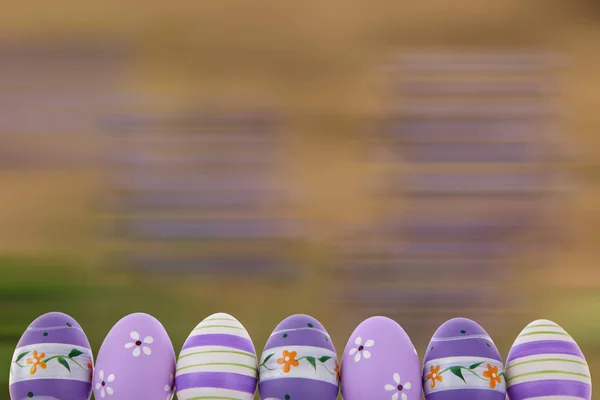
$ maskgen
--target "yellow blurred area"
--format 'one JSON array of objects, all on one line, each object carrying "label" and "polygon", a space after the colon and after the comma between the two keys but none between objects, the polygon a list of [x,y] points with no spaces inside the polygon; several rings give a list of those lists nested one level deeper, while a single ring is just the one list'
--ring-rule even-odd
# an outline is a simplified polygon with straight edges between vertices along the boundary
[{"label": "yellow blurred area", "polygon": [[[214,101],[240,108],[260,106],[276,109],[284,115],[282,134],[286,137],[281,175],[302,189],[302,200],[291,213],[309,227],[308,240],[289,251],[307,271],[301,281],[252,281],[170,278],[135,277],[126,272],[104,272],[106,251],[119,244],[99,240],[99,204],[106,187],[106,170],[96,165],[35,170],[0,170],[0,253],[13,257],[62,257],[81,268],[81,282],[97,282],[137,294],[120,298],[132,308],[102,312],[104,297],[85,297],[90,310],[74,316],[88,332],[96,352],[107,329],[122,315],[144,307],[164,322],[177,348],[194,325],[214,311],[231,312],[247,327],[259,352],[272,328],[286,316],[295,313],[314,314],[332,334],[339,354],[360,318],[349,309],[341,309],[329,301],[337,279],[324,272],[332,260],[328,245],[383,209],[364,189],[374,169],[364,161],[373,122],[384,116],[386,88],[381,66],[389,57],[417,50],[496,50],[547,51],[564,55],[567,61],[560,83],[563,90],[561,130],[572,154],[565,172],[573,190],[560,201],[560,215],[554,215],[557,242],[530,248],[515,261],[521,275],[512,277],[505,297],[519,296],[518,307],[511,302],[500,316],[506,320],[505,330],[490,331],[505,356],[517,333],[532,319],[552,318],[572,334],[586,355],[593,374],[600,366],[600,347],[595,339],[600,326],[600,280],[598,234],[600,230],[600,73],[600,7],[594,0],[569,2],[556,0],[504,1],[494,5],[475,0],[398,2],[389,0],[303,1],[294,3],[277,1],[99,1],[5,4],[0,13],[0,44],[115,43],[128,50],[120,89],[135,97],[133,109],[164,111],[194,107]],[[35,149],[40,156],[46,153],[99,157],[106,149],[108,137],[89,132],[64,132],[60,141],[50,135],[30,137],[0,135],[0,150]],[[432,332],[408,332],[422,355]],[[136,291],[136,284],[170,300],[162,302]],[[2,348],[2,368],[8,365],[12,349]],[[15,282],[37,278],[16,272]],[[12,313],[0,314],[8,327]],[[52,311],[39,304],[38,314]],[[188,305],[201,305],[205,315]],[[170,305],[182,311],[174,314],[166,307]],[[440,312],[440,324],[449,315]]]}]

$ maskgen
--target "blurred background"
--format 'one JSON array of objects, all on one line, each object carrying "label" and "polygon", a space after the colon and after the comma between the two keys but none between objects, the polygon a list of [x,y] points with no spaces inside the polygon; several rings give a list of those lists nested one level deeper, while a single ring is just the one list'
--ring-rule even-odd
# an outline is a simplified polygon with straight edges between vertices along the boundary
[{"label": "blurred background", "polygon": [[599,269],[600,191],[600,73],[600,6],[596,1],[528,0],[484,5],[474,0],[402,2],[393,1],[213,2],[173,1],[143,3],[107,0],[37,6],[24,2],[4,6],[0,18],[0,250],[0,392],[8,393],[9,362],[19,337],[33,319],[51,310],[69,313],[83,326],[96,353],[112,325],[129,312],[149,312],[164,323],[178,352],[192,327],[213,312],[230,312],[247,327],[259,353],[272,329],[289,314],[308,313],[325,324],[340,354],[354,328],[369,315],[389,315],[405,328],[421,356],[436,328],[448,318],[462,316],[478,320],[495,340],[504,358],[522,327],[537,318],[553,319],[577,340],[594,372],[600,365]]}]

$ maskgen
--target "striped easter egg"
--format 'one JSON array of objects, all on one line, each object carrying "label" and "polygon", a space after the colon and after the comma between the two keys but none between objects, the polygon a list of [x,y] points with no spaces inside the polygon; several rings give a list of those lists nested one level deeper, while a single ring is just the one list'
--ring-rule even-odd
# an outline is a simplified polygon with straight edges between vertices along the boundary
[{"label": "striped easter egg", "polygon": [[10,387],[10,396],[12,400],[39,399],[54,400],[86,400],[90,398],[92,390],[93,357],[90,344],[80,325],[71,316],[57,312],[52,312],[43,315],[34,320],[23,334],[18,343],[11,362],[9,383]]},{"label": "striped easter egg", "polygon": [[435,333],[430,342],[425,355],[423,364],[423,387],[426,400],[506,400],[506,391],[503,361],[492,339],[480,325],[471,320],[463,318],[454,318],[441,325]]},{"label": "striped easter egg", "polygon": [[233,316],[223,313],[217,313],[206,318],[195,327],[186,340],[178,357],[175,383],[178,400],[205,399],[227,399],[250,400],[254,399],[258,377],[256,352],[250,336],[242,324]]},{"label": "striped easter egg", "polygon": [[338,397],[339,369],[336,352],[331,339],[329,335],[321,323],[314,318],[307,315],[298,314],[286,318],[277,326],[268,339],[261,357],[261,361],[259,365],[259,391],[261,400],[304,400],[309,399],[334,400]]},{"label": "striped easter egg", "polygon": [[589,367],[582,352],[577,344],[569,334],[556,323],[546,320],[536,320],[525,327],[514,342],[507,359],[506,370],[508,393],[510,400],[541,399],[554,399],[591,400],[591,380]]}]

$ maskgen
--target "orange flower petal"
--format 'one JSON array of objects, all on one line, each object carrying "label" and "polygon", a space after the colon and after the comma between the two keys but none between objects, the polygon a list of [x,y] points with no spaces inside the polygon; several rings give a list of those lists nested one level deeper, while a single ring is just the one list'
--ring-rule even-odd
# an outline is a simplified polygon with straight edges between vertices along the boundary
[{"label": "orange flower petal", "polygon": [[46,356],[45,353],[43,353],[39,355],[40,356],[36,358],[41,359],[45,357]]},{"label": "orange flower petal", "polygon": [[33,357],[37,359],[38,357],[39,359],[38,354],[37,350],[34,350],[33,353]]},{"label": "orange flower petal", "polygon": [[37,371],[36,366],[37,365],[33,364],[30,370],[30,375],[34,375],[36,372]]},{"label": "orange flower petal", "polygon": [[33,360],[31,358],[27,358],[26,360],[26,364],[29,365],[33,363]]},{"label": "orange flower petal", "polygon": [[43,369],[46,369],[46,365],[47,367],[46,363],[41,362],[37,365]]}]

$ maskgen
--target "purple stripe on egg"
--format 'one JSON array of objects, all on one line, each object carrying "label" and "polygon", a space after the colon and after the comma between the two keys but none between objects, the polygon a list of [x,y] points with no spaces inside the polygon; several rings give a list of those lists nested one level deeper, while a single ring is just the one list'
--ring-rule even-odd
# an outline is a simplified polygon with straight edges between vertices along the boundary
[{"label": "purple stripe on egg", "polygon": [[249,339],[238,336],[225,334],[207,334],[203,335],[198,335],[189,337],[184,344],[183,350],[195,347],[204,346],[225,346],[255,354],[255,350],[253,344]]},{"label": "purple stripe on egg", "polygon": [[328,335],[322,331],[318,330],[314,330],[307,328],[309,329],[289,330],[283,330],[270,337],[268,341],[268,347],[265,348],[265,351],[272,348],[290,346],[307,346],[320,347],[335,352],[334,347]]},{"label": "purple stripe on egg", "polygon": [[518,400],[527,399],[533,397],[556,396],[567,396],[576,397],[587,400],[591,400],[591,386],[582,382],[566,380],[540,380],[537,381],[522,383],[510,386],[508,389],[508,393],[511,400]]},{"label": "purple stripe on egg", "polygon": [[33,379],[15,383],[10,386],[10,392],[11,398],[17,400],[30,398],[33,396],[34,399],[44,396],[49,396],[63,400],[80,400],[89,398],[92,388],[90,383],[80,381],[64,379]]},{"label": "purple stripe on egg", "polygon": [[[424,363],[441,358],[454,357],[458,355],[463,356],[480,357],[493,359],[502,362],[502,359],[495,347],[490,341],[480,338],[461,338],[454,341],[446,341],[438,343],[432,340],[432,341],[424,359]],[[491,347],[487,347],[488,343]],[[433,350],[431,350],[431,346],[433,346]]]},{"label": "purple stripe on egg", "polygon": [[457,390],[448,390],[427,394],[427,400],[505,400],[507,395],[503,392],[489,390],[469,389],[459,389]]},{"label": "purple stripe on egg", "polygon": [[48,328],[58,326],[68,326],[68,324],[75,328],[81,329],[80,325],[76,322],[73,318],[66,314],[58,312],[52,312],[43,315],[39,317],[30,324],[30,328]]},{"label": "purple stripe on egg", "polygon": [[253,377],[234,373],[204,372],[198,372],[194,373],[190,373],[176,376],[176,385],[177,391],[195,388],[214,388],[234,390],[242,392],[255,394],[256,389],[257,379]]},{"label": "purple stripe on egg", "polygon": [[17,345],[17,347],[21,347],[34,344],[40,344],[53,343],[73,345],[87,348],[91,348],[89,341],[81,329],[66,327],[58,329],[50,329],[46,331],[42,329],[31,330],[31,329],[26,330]]},{"label": "purple stripe on egg", "polygon": [[337,385],[326,382],[315,380],[299,378],[282,378],[264,381],[259,383],[259,392],[262,398],[269,398],[286,399],[287,394],[291,400],[297,399],[301,400],[303,399],[336,400],[338,395],[339,390]]},{"label": "purple stripe on egg", "polygon": [[316,330],[320,330],[324,333],[326,333],[324,326],[318,321],[314,318],[308,315],[302,314],[297,314],[289,317],[284,320],[275,328],[275,332],[283,330],[296,329],[310,327]]},{"label": "purple stripe on egg", "polygon": [[574,342],[556,341],[549,340],[547,341],[537,341],[520,344],[515,346],[510,350],[507,362],[518,358],[542,354],[562,354],[578,356],[584,358],[583,354],[578,346]]}]

